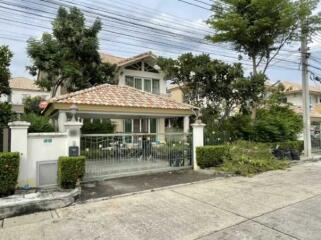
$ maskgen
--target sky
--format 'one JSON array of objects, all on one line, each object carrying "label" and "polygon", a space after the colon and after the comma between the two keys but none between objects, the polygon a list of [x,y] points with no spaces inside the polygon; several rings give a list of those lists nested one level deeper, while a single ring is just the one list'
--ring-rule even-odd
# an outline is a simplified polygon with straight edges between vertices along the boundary
[{"label": "sky", "polygon": [[[203,52],[211,53],[211,57],[223,60],[231,63],[236,61],[238,53],[230,50],[231,45],[213,46],[205,44],[203,40],[193,40],[197,39],[203,39],[205,35],[214,32],[206,26],[205,21],[210,16],[211,12],[202,8],[196,7],[177,0],[81,0],[77,1],[69,0],[4,0],[0,5],[0,45],[9,45],[14,55],[10,68],[13,77],[23,76],[33,78],[26,69],[31,62],[26,53],[26,42],[30,37],[39,38],[44,31],[50,32],[51,22],[54,17],[59,4],[76,5],[89,11],[85,13],[88,25],[92,23],[95,17],[100,16],[103,24],[103,29],[99,35],[100,43],[100,51],[123,57],[129,57],[147,51],[152,51],[158,55],[169,57],[174,57],[185,52],[192,52],[198,54]],[[266,73],[272,82],[282,80],[301,82],[301,73],[299,69],[298,45],[285,46],[292,52],[282,52],[279,58],[286,59],[292,62],[275,61]],[[321,44],[320,40],[320,45],[316,42],[309,45],[313,56],[318,56]],[[246,74],[250,73],[249,60],[242,58],[248,64],[244,65]],[[123,23],[150,25],[151,29]],[[162,29],[155,33],[152,28]],[[177,37],[177,34],[190,37]],[[321,65],[314,61],[313,65]],[[210,6],[199,4],[206,8]],[[204,0],[205,3],[211,0]]]}]

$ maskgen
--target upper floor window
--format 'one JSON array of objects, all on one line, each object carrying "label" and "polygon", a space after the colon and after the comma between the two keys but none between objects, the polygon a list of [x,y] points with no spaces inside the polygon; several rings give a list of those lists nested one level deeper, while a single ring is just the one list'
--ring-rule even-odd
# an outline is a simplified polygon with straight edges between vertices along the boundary
[{"label": "upper floor window", "polygon": [[125,79],[125,85],[129,86],[134,87],[137,89],[143,90],[143,91],[147,92],[151,92],[155,94],[160,94],[160,80],[158,79],[156,79],[142,78],[138,77],[126,76]]},{"label": "upper floor window", "polygon": [[152,93],[156,94],[160,94],[160,80],[158,79],[153,79],[152,82]]}]

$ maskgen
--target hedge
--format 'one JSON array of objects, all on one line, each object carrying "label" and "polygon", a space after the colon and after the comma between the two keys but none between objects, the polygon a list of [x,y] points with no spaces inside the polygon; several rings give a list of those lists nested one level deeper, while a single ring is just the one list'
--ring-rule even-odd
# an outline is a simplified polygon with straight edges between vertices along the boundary
[{"label": "hedge", "polygon": [[197,147],[196,152],[197,162],[200,168],[203,168],[216,167],[222,164],[225,160],[230,158],[230,156],[229,145],[218,145],[216,146],[211,146]]},{"label": "hedge", "polygon": [[19,153],[17,153],[11,152],[13,153],[7,152],[9,153],[0,153],[0,196],[7,196],[13,194],[14,194],[17,183],[19,171],[19,165],[20,157]]},{"label": "hedge", "polygon": [[73,157],[65,157],[63,156],[58,159],[58,183],[60,187],[68,189],[71,188],[75,188],[77,183],[78,179],[82,179],[85,173],[85,159],[87,159],[83,156]]}]

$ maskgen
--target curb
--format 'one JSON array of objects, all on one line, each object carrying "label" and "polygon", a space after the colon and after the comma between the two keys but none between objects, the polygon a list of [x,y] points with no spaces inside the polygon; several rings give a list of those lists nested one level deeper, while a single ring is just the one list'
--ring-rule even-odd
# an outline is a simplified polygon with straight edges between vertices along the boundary
[{"label": "curb", "polygon": [[[79,196],[81,191],[80,187],[73,190],[64,194],[57,195],[56,197],[54,193],[49,196],[42,198],[29,199],[23,198],[18,199],[18,195],[14,195],[1,200],[8,200],[9,202],[0,203],[0,219],[17,216],[25,214],[32,213],[39,211],[53,210],[59,208],[65,207],[70,205],[74,203]],[[10,201],[12,199],[17,199],[17,201]]]}]

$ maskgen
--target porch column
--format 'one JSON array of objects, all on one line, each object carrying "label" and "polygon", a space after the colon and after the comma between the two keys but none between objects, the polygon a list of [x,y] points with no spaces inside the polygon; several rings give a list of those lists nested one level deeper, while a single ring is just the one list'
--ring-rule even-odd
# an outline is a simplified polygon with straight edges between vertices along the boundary
[{"label": "porch column", "polygon": [[190,124],[190,120],[189,116],[185,116],[184,119],[184,123],[183,127],[184,133],[189,133]]},{"label": "porch column", "polygon": [[199,147],[204,146],[204,127],[207,125],[203,123],[202,124],[201,120],[195,120],[197,121],[193,124],[191,124],[191,125],[193,129],[193,169],[198,171],[199,167],[197,163],[196,148]]},{"label": "porch column", "polygon": [[157,120],[158,124],[157,133],[159,133],[158,137],[158,141],[162,143],[166,142],[165,141],[165,118],[160,118]]},{"label": "porch column", "polygon": [[64,132],[66,131],[65,126],[66,121],[67,123],[67,117],[66,112],[63,112],[59,111],[58,116],[58,131],[60,132]]},{"label": "porch column", "polygon": [[21,121],[13,121],[15,122],[11,122],[7,125],[10,127],[11,131],[11,152],[18,152],[20,155],[19,171],[18,180],[18,185],[21,187],[28,187],[33,184],[31,181],[29,174],[29,169],[31,164],[28,160],[27,158],[28,154],[28,129],[30,125],[30,123],[29,122]]}]

